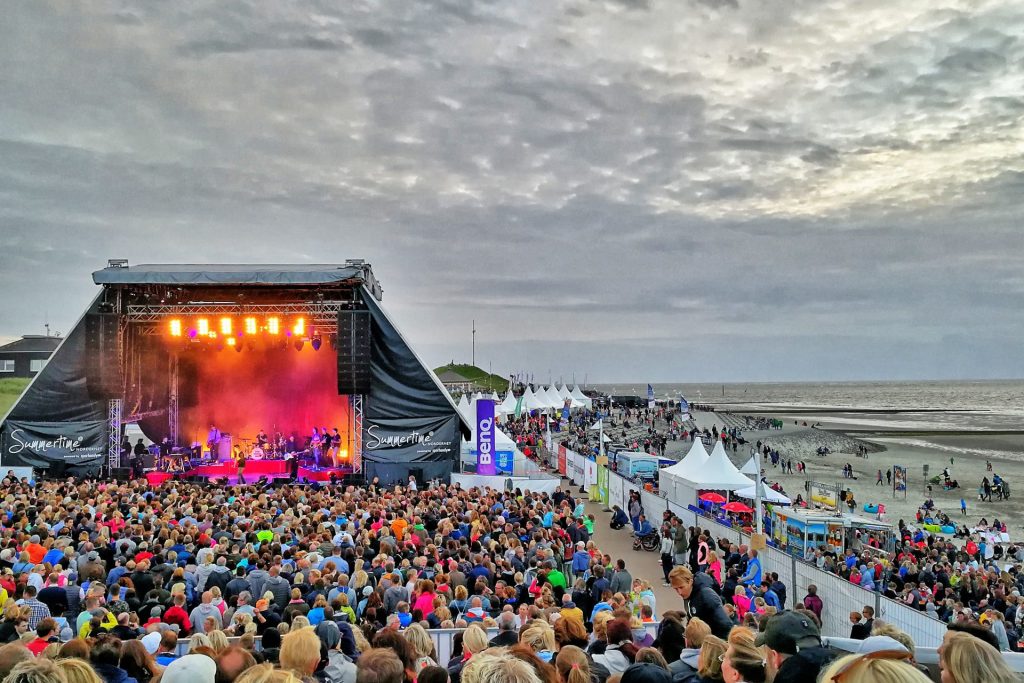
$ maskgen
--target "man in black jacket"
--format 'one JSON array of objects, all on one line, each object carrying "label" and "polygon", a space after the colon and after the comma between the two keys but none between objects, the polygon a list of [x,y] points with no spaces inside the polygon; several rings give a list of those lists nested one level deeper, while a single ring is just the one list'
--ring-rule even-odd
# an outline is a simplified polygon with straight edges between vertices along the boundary
[{"label": "man in black jacket", "polygon": [[686,601],[686,613],[691,617],[696,616],[708,624],[715,636],[726,639],[733,624],[724,609],[720,597],[714,589],[714,580],[708,575],[702,572],[694,575],[687,566],[677,566],[669,573],[669,580],[676,593]]},{"label": "man in black jacket", "polygon": [[772,616],[768,621],[765,631],[759,634],[754,642],[758,646],[764,645],[767,649],[768,678],[774,683],[803,683],[816,680],[820,672],[833,658],[833,653],[821,645],[820,633],[812,618],[794,611],[787,611]]}]

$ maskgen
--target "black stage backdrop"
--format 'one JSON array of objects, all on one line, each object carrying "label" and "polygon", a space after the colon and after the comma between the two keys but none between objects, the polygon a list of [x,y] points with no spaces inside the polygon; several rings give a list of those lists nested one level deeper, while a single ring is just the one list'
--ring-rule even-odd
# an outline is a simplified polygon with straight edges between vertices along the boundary
[{"label": "black stage backdrop", "polygon": [[364,472],[367,479],[378,475],[383,483],[403,482],[414,469],[423,481],[435,478],[446,479],[458,468],[461,435],[470,435],[450,399],[429,371],[408,345],[385,312],[364,287],[361,294],[371,316],[371,391],[364,404],[363,454]]}]

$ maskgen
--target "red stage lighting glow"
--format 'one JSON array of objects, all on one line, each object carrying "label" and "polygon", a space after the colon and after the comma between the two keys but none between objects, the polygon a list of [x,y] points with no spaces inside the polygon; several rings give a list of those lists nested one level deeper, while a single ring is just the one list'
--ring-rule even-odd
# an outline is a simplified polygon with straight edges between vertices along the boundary
[{"label": "red stage lighting glow", "polygon": [[196,328],[199,335],[204,337],[209,335],[210,331],[209,320],[206,318],[199,318],[196,322]]},{"label": "red stage lighting glow", "polygon": [[266,328],[268,333],[272,335],[278,335],[280,332],[280,319],[277,317],[269,317],[266,322],[267,322]]},{"label": "red stage lighting glow", "polygon": [[234,337],[228,337],[226,340],[227,345],[231,347],[237,346],[236,345],[236,341]]},{"label": "red stage lighting glow", "polygon": [[222,317],[220,320],[220,333],[226,336],[231,335],[232,331],[233,323],[232,319],[229,317]]},{"label": "red stage lighting glow", "polygon": [[169,327],[170,336],[175,337],[182,337],[182,321],[179,319],[171,319]]},{"label": "red stage lighting glow", "polygon": [[250,335],[254,335],[258,333],[257,321],[255,317],[246,317],[244,321],[244,328],[245,334]]},{"label": "red stage lighting glow", "polygon": [[305,335],[305,322],[304,318],[296,318],[293,328],[294,336],[301,337]]}]

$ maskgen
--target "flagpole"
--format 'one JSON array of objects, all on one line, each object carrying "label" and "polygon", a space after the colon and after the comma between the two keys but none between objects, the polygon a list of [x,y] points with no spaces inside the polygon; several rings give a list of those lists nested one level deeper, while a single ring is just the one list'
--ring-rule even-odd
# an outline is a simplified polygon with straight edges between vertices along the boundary
[{"label": "flagpole", "polygon": [[756,527],[756,532],[759,536],[762,532],[762,502],[761,489],[762,485],[761,478],[760,454],[755,454],[756,468],[755,497]]}]

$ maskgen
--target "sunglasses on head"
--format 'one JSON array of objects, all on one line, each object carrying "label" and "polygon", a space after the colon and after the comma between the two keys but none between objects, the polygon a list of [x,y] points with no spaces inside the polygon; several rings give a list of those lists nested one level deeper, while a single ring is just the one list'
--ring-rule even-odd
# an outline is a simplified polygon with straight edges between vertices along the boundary
[{"label": "sunglasses on head", "polygon": [[838,683],[854,668],[862,663],[873,660],[908,660],[912,657],[909,652],[901,650],[881,650],[875,652],[867,653],[850,660],[831,678],[832,683]]}]

